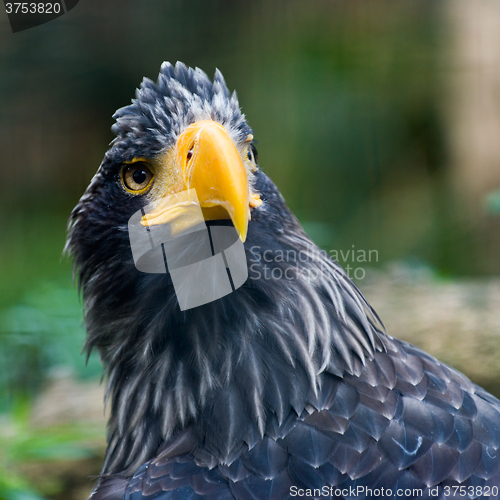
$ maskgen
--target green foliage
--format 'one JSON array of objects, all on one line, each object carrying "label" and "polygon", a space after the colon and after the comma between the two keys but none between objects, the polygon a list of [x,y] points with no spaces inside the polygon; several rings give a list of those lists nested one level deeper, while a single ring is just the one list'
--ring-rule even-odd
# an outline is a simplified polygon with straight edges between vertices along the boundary
[{"label": "green foliage", "polygon": [[495,191],[488,194],[485,201],[486,209],[487,213],[494,215],[496,214],[500,214],[500,190],[496,191]]},{"label": "green foliage", "polygon": [[46,283],[29,293],[20,303],[5,310],[0,315],[0,379],[0,412],[5,411],[17,394],[34,394],[47,376],[53,371],[62,369],[79,378],[98,376],[101,372],[100,363],[96,356],[91,356],[87,366],[82,351],[85,339],[85,333],[82,323],[81,305],[74,289],[61,288],[50,283]]},{"label": "green foliage", "polygon": [[12,406],[10,412],[1,417],[0,434],[0,500],[43,500],[41,496],[29,484],[21,470],[21,466],[31,462],[41,462],[46,463],[51,461],[76,460],[89,457],[95,455],[96,441],[101,438],[100,429],[81,424],[46,427],[33,427],[30,422],[30,405],[27,398],[18,397]]},{"label": "green foliage", "polygon": [[28,482],[21,471],[23,465],[32,462],[43,462],[84,459],[95,453],[96,438],[101,438],[102,429],[78,424],[38,428],[30,425],[30,399],[43,385],[48,376],[55,371],[63,371],[77,378],[87,378],[101,374],[100,363],[96,356],[91,356],[87,365],[82,350],[85,338],[81,308],[76,290],[45,282],[30,292],[17,304],[3,310],[0,314],[0,410],[0,500],[43,500]]}]

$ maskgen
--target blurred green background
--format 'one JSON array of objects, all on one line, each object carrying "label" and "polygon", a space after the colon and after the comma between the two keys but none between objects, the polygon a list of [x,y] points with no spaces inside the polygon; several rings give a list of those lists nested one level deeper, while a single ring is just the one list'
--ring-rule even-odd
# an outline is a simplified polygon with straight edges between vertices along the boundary
[{"label": "blurred green background", "polygon": [[86,499],[101,463],[104,430],[98,360],[92,356],[87,367],[80,353],[84,340],[80,302],[71,277],[71,262],[61,257],[68,215],[97,169],[111,139],[112,112],[129,102],[144,75],[155,79],[163,60],[199,66],[211,76],[216,67],[222,71],[230,89],[237,89],[242,108],[257,137],[260,166],[272,177],[314,241],[327,250],[376,250],[377,257],[366,263],[339,262],[362,270],[358,284],[379,311],[390,333],[423,346],[499,395],[500,311],[500,60],[500,7],[495,1],[307,0],[254,1],[218,0],[82,0],[70,13],[44,25],[12,35],[6,15],[0,13],[0,362],[0,499]]}]

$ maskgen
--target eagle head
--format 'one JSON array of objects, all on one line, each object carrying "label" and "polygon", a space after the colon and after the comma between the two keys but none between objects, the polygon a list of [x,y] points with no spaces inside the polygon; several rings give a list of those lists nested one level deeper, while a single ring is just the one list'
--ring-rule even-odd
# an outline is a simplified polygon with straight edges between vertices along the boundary
[{"label": "eagle head", "polygon": [[[108,444],[103,474],[123,474],[129,477],[174,436],[190,428],[204,445],[193,452],[199,461],[229,463],[271,429],[279,429],[310,407],[321,407],[319,391],[325,371],[332,377],[361,371],[365,359],[383,348],[380,338],[381,325],[371,308],[340,266],[323,253],[308,238],[271,180],[258,167],[252,132],[240,110],[236,94],[230,94],[221,73],[217,70],[212,82],[202,70],[163,63],[157,82],[144,79],[131,104],[115,112],[112,130],[116,136],[91,183],[72,213],[67,246],[73,256],[84,302],[88,352],[97,348],[107,375],[107,396],[111,398]],[[134,264],[128,233],[129,219],[147,206],[149,226],[168,224],[187,213],[189,206],[181,203],[165,208],[162,199],[194,188],[206,225],[232,225],[244,247],[249,277],[242,286],[222,298],[185,311],[180,310],[170,274],[141,273]]]}]

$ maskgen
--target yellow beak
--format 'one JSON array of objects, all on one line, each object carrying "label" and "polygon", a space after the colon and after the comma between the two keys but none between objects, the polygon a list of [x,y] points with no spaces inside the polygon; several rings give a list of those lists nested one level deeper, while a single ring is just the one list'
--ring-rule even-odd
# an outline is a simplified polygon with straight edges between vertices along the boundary
[{"label": "yellow beak", "polygon": [[[210,120],[203,120],[194,123],[185,129],[177,141],[175,148],[175,162],[181,181],[177,186],[182,190],[195,189],[205,220],[220,219],[231,219],[243,243],[246,238],[250,213],[249,205],[250,197],[247,173],[240,155],[228,133],[222,125]],[[160,202],[156,209],[148,213],[147,220],[143,221],[144,226],[170,222],[184,212],[184,204],[166,209]],[[160,193],[163,197],[171,193]]]}]

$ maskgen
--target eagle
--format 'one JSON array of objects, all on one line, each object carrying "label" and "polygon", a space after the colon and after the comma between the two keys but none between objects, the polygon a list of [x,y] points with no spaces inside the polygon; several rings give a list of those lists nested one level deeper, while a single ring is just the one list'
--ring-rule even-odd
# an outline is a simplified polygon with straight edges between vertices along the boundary
[{"label": "eagle", "polygon": [[[218,69],[212,81],[201,69],[164,62],[156,82],[144,78],[131,104],[116,111],[112,130],[116,137],[70,218],[67,247],[73,258],[83,300],[87,334],[86,351],[98,350],[107,380],[106,401],[110,406],[105,460],[91,500],[269,499],[308,498],[352,499],[371,498],[500,498],[500,401],[458,372],[418,348],[388,335],[380,319],[342,267],[314,245],[286,204],[277,187],[259,167],[253,132],[241,111],[236,93],[231,93]],[[134,248],[133,231],[152,242],[148,254]],[[166,226],[161,242],[152,237]],[[140,261],[142,255],[152,254],[148,264]],[[188,256],[176,266],[177,255]]]}]

